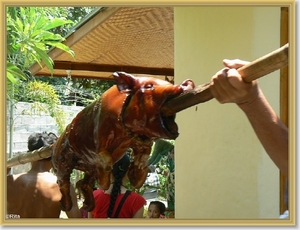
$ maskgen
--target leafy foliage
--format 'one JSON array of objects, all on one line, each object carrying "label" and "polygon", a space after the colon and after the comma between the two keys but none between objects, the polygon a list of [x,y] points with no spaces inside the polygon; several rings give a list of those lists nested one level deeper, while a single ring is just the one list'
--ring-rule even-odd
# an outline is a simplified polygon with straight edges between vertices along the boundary
[{"label": "leafy foliage", "polygon": [[17,84],[18,83],[15,77],[15,76],[19,79],[24,79],[24,80],[26,79],[24,73],[15,65],[11,63],[7,62],[7,77],[10,82],[14,84]]},{"label": "leafy foliage", "polygon": [[62,133],[65,127],[65,121],[66,115],[62,109],[58,106],[61,104],[59,98],[54,89],[51,85],[42,82],[36,81],[32,81],[25,85],[24,89],[24,96],[26,99],[26,101],[32,102],[31,110],[27,113],[34,114],[38,114],[42,112],[46,112],[45,113],[49,112],[51,117],[54,117],[58,126],[59,132],[60,133]]},{"label": "leafy foliage", "polygon": [[[74,57],[74,52],[67,46],[61,42],[66,39],[59,34],[54,34],[51,30],[55,28],[60,27],[66,24],[72,24],[72,20],[67,20],[63,18],[53,18],[49,15],[45,15],[43,7],[7,7],[7,57],[10,68],[14,65],[22,71],[28,70],[29,66],[35,62],[42,66],[42,62],[53,72],[53,60],[48,56],[47,52],[51,47],[55,47],[61,49]],[[9,81],[16,83],[13,75],[8,72],[7,75]],[[24,73],[23,78],[26,77]]]},{"label": "leafy foliage", "polygon": [[63,77],[56,78],[54,77],[50,78],[40,77],[36,77],[37,80],[45,82],[52,84],[60,98],[62,105],[69,105],[86,106],[92,102],[97,99],[108,89],[116,83],[113,81],[106,81],[87,79],[73,78]]},{"label": "leafy foliage", "polygon": [[[64,128],[64,112],[58,109],[58,105],[62,104],[60,98],[66,91],[57,91],[59,87],[53,86],[46,81],[39,81],[29,73],[29,67],[35,62],[40,64],[44,63],[50,70],[53,70],[53,62],[47,53],[51,48],[56,47],[68,53],[74,57],[74,52],[68,47],[62,43],[65,39],[64,37],[76,23],[77,23],[87,14],[92,11],[95,7],[6,7],[7,21],[7,97],[9,100],[29,102],[33,102],[31,113],[49,112],[56,120],[60,131]],[[67,83],[67,79],[58,79],[59,85],[64,90]],[[49,79],[55,79],[50,77]]]},{"label": "leafy foliage", "polygon": [[[7,60],[8,98],[18,101],[27,101],[24,95],[24,83],[28,84],[29,81],[38,80],[52,85],[59,96],[62,105],[76,105],[85,106],[100,96],[105,91],[115,83],[111,81],[100,81],[85,79],[79,79],[47,77],[33,77],[28,70],[31,65],[35,62],[40,64],[45,63],[50,70],[53,70],[53,61],[47,54],[50,48],[57,47],[69,53],[74,57],[74,52],[60,42],[65,40],[64,36],[72,32],[72,28],[76,24],[97,7],[7,7],[7,51]],[[13,86],[8,85],[13,83]]]}]

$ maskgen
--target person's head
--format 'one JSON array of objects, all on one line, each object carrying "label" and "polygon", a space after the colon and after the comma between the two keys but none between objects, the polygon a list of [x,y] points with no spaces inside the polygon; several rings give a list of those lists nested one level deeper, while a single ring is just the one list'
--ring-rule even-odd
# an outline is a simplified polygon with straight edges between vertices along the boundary
[{"label": "person's head", "polygon": [[160,218],[162,214],[163,216],[165,212],[165,210],[166,208],[164,203],[159,201],[151,201],[148,207],[148,217],[151,218]]},{"label": "person's head", "polygon": [[113,187],[110,196],[110,202],[107,214],[110,219],[114,208],[116,199],[119,193],[120,194],[121,193],[121,189],[122,183],[124,177],[127,173],[130,163],[130,159],[127,153],[122,158],[113,165],[112,173],[114,178]]},{"label": "person's head", "polygon": [[29,151],[33,151],[39,149],[39,148],[52,145],[57,139],[57,136],[53,133],[41,132],[43,133],[32,133],[28,138],[28,143],[27,141]]},{"label": "person's head", "polygon": [[[46,133],[48,132],[36,133],[37,132],[33,133],[28,137],[28,141],[27,143],[29,152],[30,151],[32,151],[40,149],[42,147],[44,147],[52,145],[58,138],[54,133]],[[43,159],[36,162],[32,162],[32,167],[35,165],[41,163],[39,162],[44,162],[49,166],[46,166],[50,169],[52,168],[51,157],[45,159]]]}]

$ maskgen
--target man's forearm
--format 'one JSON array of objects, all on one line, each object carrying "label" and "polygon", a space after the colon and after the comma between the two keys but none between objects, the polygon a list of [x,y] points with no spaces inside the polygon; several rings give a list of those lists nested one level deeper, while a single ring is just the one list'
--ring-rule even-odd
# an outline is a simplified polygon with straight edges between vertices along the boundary
[{"label": "man's forearm", "polygon": [[288,175],[288,129],[284,123],[279,119],[277,115],[269,104],[262,92],[260,91],[259,97],[254,101],[249,104],[244,104],[238,105],[245,113],[264,148],[270,157],[283,174],[286,176]]}]

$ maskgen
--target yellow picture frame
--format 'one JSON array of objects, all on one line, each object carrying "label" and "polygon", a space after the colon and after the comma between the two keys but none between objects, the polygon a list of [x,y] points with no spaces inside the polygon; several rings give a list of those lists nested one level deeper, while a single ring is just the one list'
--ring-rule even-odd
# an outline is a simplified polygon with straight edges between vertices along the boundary
[{"label": "yellow picture frame", "polygon": [[[19,227],[28,226],[53,226],[51,227],[60,226],[115,226],[119,227],[128,226],[149,226],[153,227],[162,226],[199,226],[203,227],[210,226],[224,227],[233,226],[296,226],[296,205],[295,201],[296,187],[295,180],[290,180],[289,188],[293,188],[290,192],[290,218],[285,220],[279,219],[189,219],[177,219],[151,220],[145,219],[141,220],[131,219],[126,220],[116,219],[103,220],[97,219],[72,219],[72,221],[61,219],[5,219],[5,202],[2,202],[2,207],[0,213],[1,225],[6,226],[15,226]],[[240,5],[263,6],[287,6],[290,10],[290,23],[289,27],[290,31],[290,47],[295,47],[296,40],[295,36],[296,32],[295,21],[295,9],[296,5],[295,1],[199,1],[190,1],[186,2],[178,1],[153,1],[149,2],[143,1],[136,1],[132,2],[124,1],[93,1],[95,0],[84,3],[84,6],[93,5],[155,5],[185,6],[199,6],[203,5],[207,6],[211,5],[215,6],[219,5],[226,6]],[[296,136],[296,115],[295,117],[296,107],[295,103],[296,99],[296,77],[295,64],[296,50],[292,48],[289,51],[290,62],[289,63],[289,72],[291,80],[289,84],[290,93],[289,110],[290,144],[290,178],[296,178]],[[5,92],[5,76],[3,77],[0,86],[2,95],[1,106],[1,116],[2,138],[1,140],[2,152],[6,154],[6,114]],[[1,9],[3,20],[1,24],[3,34],[5,34],[5,17],[6,13],[5,6],[32,5],[44,5],[37,1],[11,1],[1,1]],[[1,68],[3,75],[6,76],[5,71],[5,38],[1,46],[3,55],[2,57]],[[6,159],[4,154],[2,156],[3,180],[5,185],[6,181],[4,172]],[[68,2],[62,3],[59,1],[53,0],[50,4],[53,6],[68,5]],[[75,0],[71,4],[75,6],[82,6],[83,2]],[[0,192],[3,199],[5,199],[5,186],[2,186]]]}]

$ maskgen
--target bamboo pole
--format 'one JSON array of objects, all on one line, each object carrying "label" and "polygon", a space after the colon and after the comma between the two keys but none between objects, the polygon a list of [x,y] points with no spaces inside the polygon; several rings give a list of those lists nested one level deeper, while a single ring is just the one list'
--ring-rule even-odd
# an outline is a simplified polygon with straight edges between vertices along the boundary
[{"label": "bamboo pole", "polygon": [[[288,65],[288,56],[289,42],[280,48],[238,69],[238,71],[246,82],[250,82]],[[197,86],[192,90],[186,92],[169,101],[162,106],[161,111],[162,115],[169,116],[175,114],[181,111],[197,104],[205,102],[213,99],[210,89],[210,82],[208,83]]]},{"label": "bamboo pole", "polygon": [[18,155],[7,160],[6,167],[9,168],[20,164],[24,164],[30,162],[32,162],[47,158],[51,157],[52,153],[52,144],[51,146],[41,147],[40,149],[29,152],[24,153],[20,152]]}]

